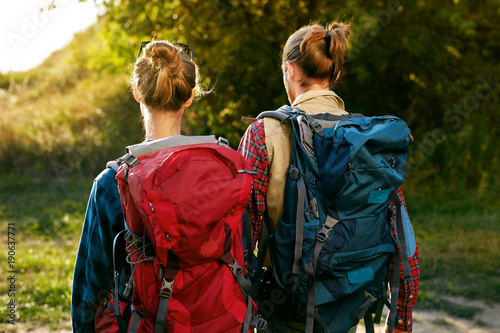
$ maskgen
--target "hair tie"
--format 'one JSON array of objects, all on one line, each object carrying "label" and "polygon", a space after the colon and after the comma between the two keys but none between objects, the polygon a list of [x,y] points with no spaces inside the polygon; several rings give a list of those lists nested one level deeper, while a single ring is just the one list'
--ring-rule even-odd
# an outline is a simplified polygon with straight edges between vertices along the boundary
[{"label": "hair tie", "polygon": [[325,38],[325,47],[326,45],[325,51],[325,55],[330,59],[332,59],[332,57],[330,53],[331,35],[329,34],[329,30],[326,30],[324,40]]}]

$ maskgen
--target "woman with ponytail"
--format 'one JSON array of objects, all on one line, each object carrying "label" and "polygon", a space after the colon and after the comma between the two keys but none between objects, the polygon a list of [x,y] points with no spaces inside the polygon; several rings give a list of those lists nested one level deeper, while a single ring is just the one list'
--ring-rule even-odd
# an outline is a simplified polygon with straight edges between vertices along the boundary
[{"label": "woman with ponytail", "polygon": [[[345,72],[346,56],[351,29],[348,24],[335,22],[325,27],[315,24],[303,27],[289,37],[283,49],[282,58],[283,81],[290,104],[293,109],[299,109],[310,115],[322,114],[326,113],[336,115],[347,114],[343,100],[333,91]],[[252,123],[241,140],[239,150],[253,165],[258,174],[254,179],[252,195],[250,201],[250,206],[252,221],[252,241],[254,248],[261,238],[264,223],[271,229],[265,233],[274,233],[283,214],[286,181],[292,153],[292,132],[289,125],[274,118],[267,117]],[[411,269],[411,277],[408,281],[401,275],[399,286],[399,296],[395,322],[394,332],[412,332],[412,310],[417,298],[420,267],[418,249],[409,262]],[[264,259],[264,266],[270,266],[269,255]],[[285,321],[294,322],[298,318],[281,318]],[[349,332],[353,332],[357,329],[353,327]]]},{"label": "woman with ponytail", "polygon": [[[95,321],[96,316],[102,316],[111,301],[108,296],[110,290],[114,289],[113,268],[113,241],[118,233],[124,229],[124,217],[116,180],[116,163],[108,163],[108,166],[94,181],[89,200],[76,261],[73,284],[71,314],[73,332],[84,332],[107,331],[107,328],[96,328]],[[195,143],[203,137],[185,137],[181,135],[181,120],[184,112],[191,104],[194,99],[204,93],[200,88],[197,67],[192,58],[192,48],[188,45],[163,41],[142,42],[139,56],[134,65],[130,81],[134,96],[139,104],[146,135],[145,140],[155,144],[160,144],[171,147],[181,144],[186,140]],[[127,291],[126,285],[131,276],[130,265],[125,263],[125,259],[121,253],[118,260],[122,268],[119,272],[119,300],[130,304],[130,295]],[[124,313],[124,317],[130,316],[130,307]]]}]

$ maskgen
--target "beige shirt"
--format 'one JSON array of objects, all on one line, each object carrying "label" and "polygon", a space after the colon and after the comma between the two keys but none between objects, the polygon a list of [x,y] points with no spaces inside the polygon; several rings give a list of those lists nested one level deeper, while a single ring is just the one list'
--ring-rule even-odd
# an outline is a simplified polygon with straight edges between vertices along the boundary
[{"label": "beige shirt", "polygon": [[[288,124],[283,124],[278,120],[271,118],[265,118],[264,123],[265,141],[268,154],[269,167],[268,184],[266,196],[266,205],[273,233],[276,228],[283,214],[284,196],[285,186],[287,175],[287,171],[290,163],[292,150],[292,130]],[[343,101],[335,92],[328,90],[311,90],[299,96],[298,96],[292,105],[293,109],[299,109],[311,115],[326,113],[337,115],[346,114]]]}]

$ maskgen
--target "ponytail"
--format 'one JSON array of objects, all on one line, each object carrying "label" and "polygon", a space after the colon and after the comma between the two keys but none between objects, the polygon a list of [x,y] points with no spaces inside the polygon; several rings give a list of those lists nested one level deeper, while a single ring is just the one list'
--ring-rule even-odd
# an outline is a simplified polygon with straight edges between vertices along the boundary
[{"label": "ponytail", "polygon": [[[350,26],[346,24],[334,22],[325,28],[317,24],[306,26],[300,29],[290,36],[285,45],[283,52],[283,65],[287,62],[295,62],[301,69],[307,78],[320,80],[329,79],[330,89],[333,89],[334,85],[340,78],[346,59],[346,55],[350,30]],[[311,84],[307,79],[301,84],[306,85]]]}]

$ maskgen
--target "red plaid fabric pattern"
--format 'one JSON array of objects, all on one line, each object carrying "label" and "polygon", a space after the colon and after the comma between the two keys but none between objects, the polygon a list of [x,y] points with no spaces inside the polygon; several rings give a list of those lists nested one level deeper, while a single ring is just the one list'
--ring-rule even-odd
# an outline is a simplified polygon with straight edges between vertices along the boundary
[{"label": "red plaid fabric pattern", "polygon": [[[419,287],[420,267],[420,262],[418,246],[416,244],[416,250],[412,257],[407,259],[409,262],[411,277],[406,283],[404,280],[402,263],[401,262],[405,258],[401,258],[400,262],[400,287],[396,315],[396,320],[395,327],[411,333],[413,324],[412,315],[413,308],[416,304]],[[396,237],[395,231],[396,215],[396,207],[393,201],[390,205],[391,217],[391,230],[394,237]],[[397,192],[398,197],[405,209],[407,209],[402,190],[400,187]],[[390,283],[392,286],[393,278],[394,258],[393,260],[390,272]],[[398,250],[401,255],[401,251],[398,245]]]},{"label": "red plaid fabric pattern", "polygon": [[[259,174],[254,177],[253,188],[250,201],[250,206],[252,217],[253,243],[254,247],[261,234],[263,217],[266,207],[266,193],[268,181],[269,163],[268,163],[263,120],[258,120],[250,125],[242,138],[238,151],[250,161],[254,169]],[[412,316],[413,308],[416,302],[419,287],[420,265],[418,246],[412,258],[408,258],[411,272],[411,277],[409,281],[405,282],[402,272],[400,278],[400,286],[396,316],[395,328],[409,332],[411,332],[413,323]],[[391,220],[391,225],[395,226],[396,213],[396,209],[395,205],[392,201],[390,207],[392,213]],[[396,193],[406,209],[406,205],[401,188]],[[390,283],[392,285],[393,278],[392,273],[393,262],[391,266]],[[394,226],[391,230],[395,236]],[[402,264],[399,271],[403,272]]]},{"label": "red plaid fabric pattern", "polygon": [[251,124],[245,133],[240,143],[238,150],[252,165],[254,170],[258,173],[254,178],[251,197],[249,202],[252,218],[252,231],[253,237],[252,242],[253,248],[259,239],[261,234],[263,218],[266,207],[266,195],[268,180],[268,155],[265,143],[264,126],[262,119]]}]

